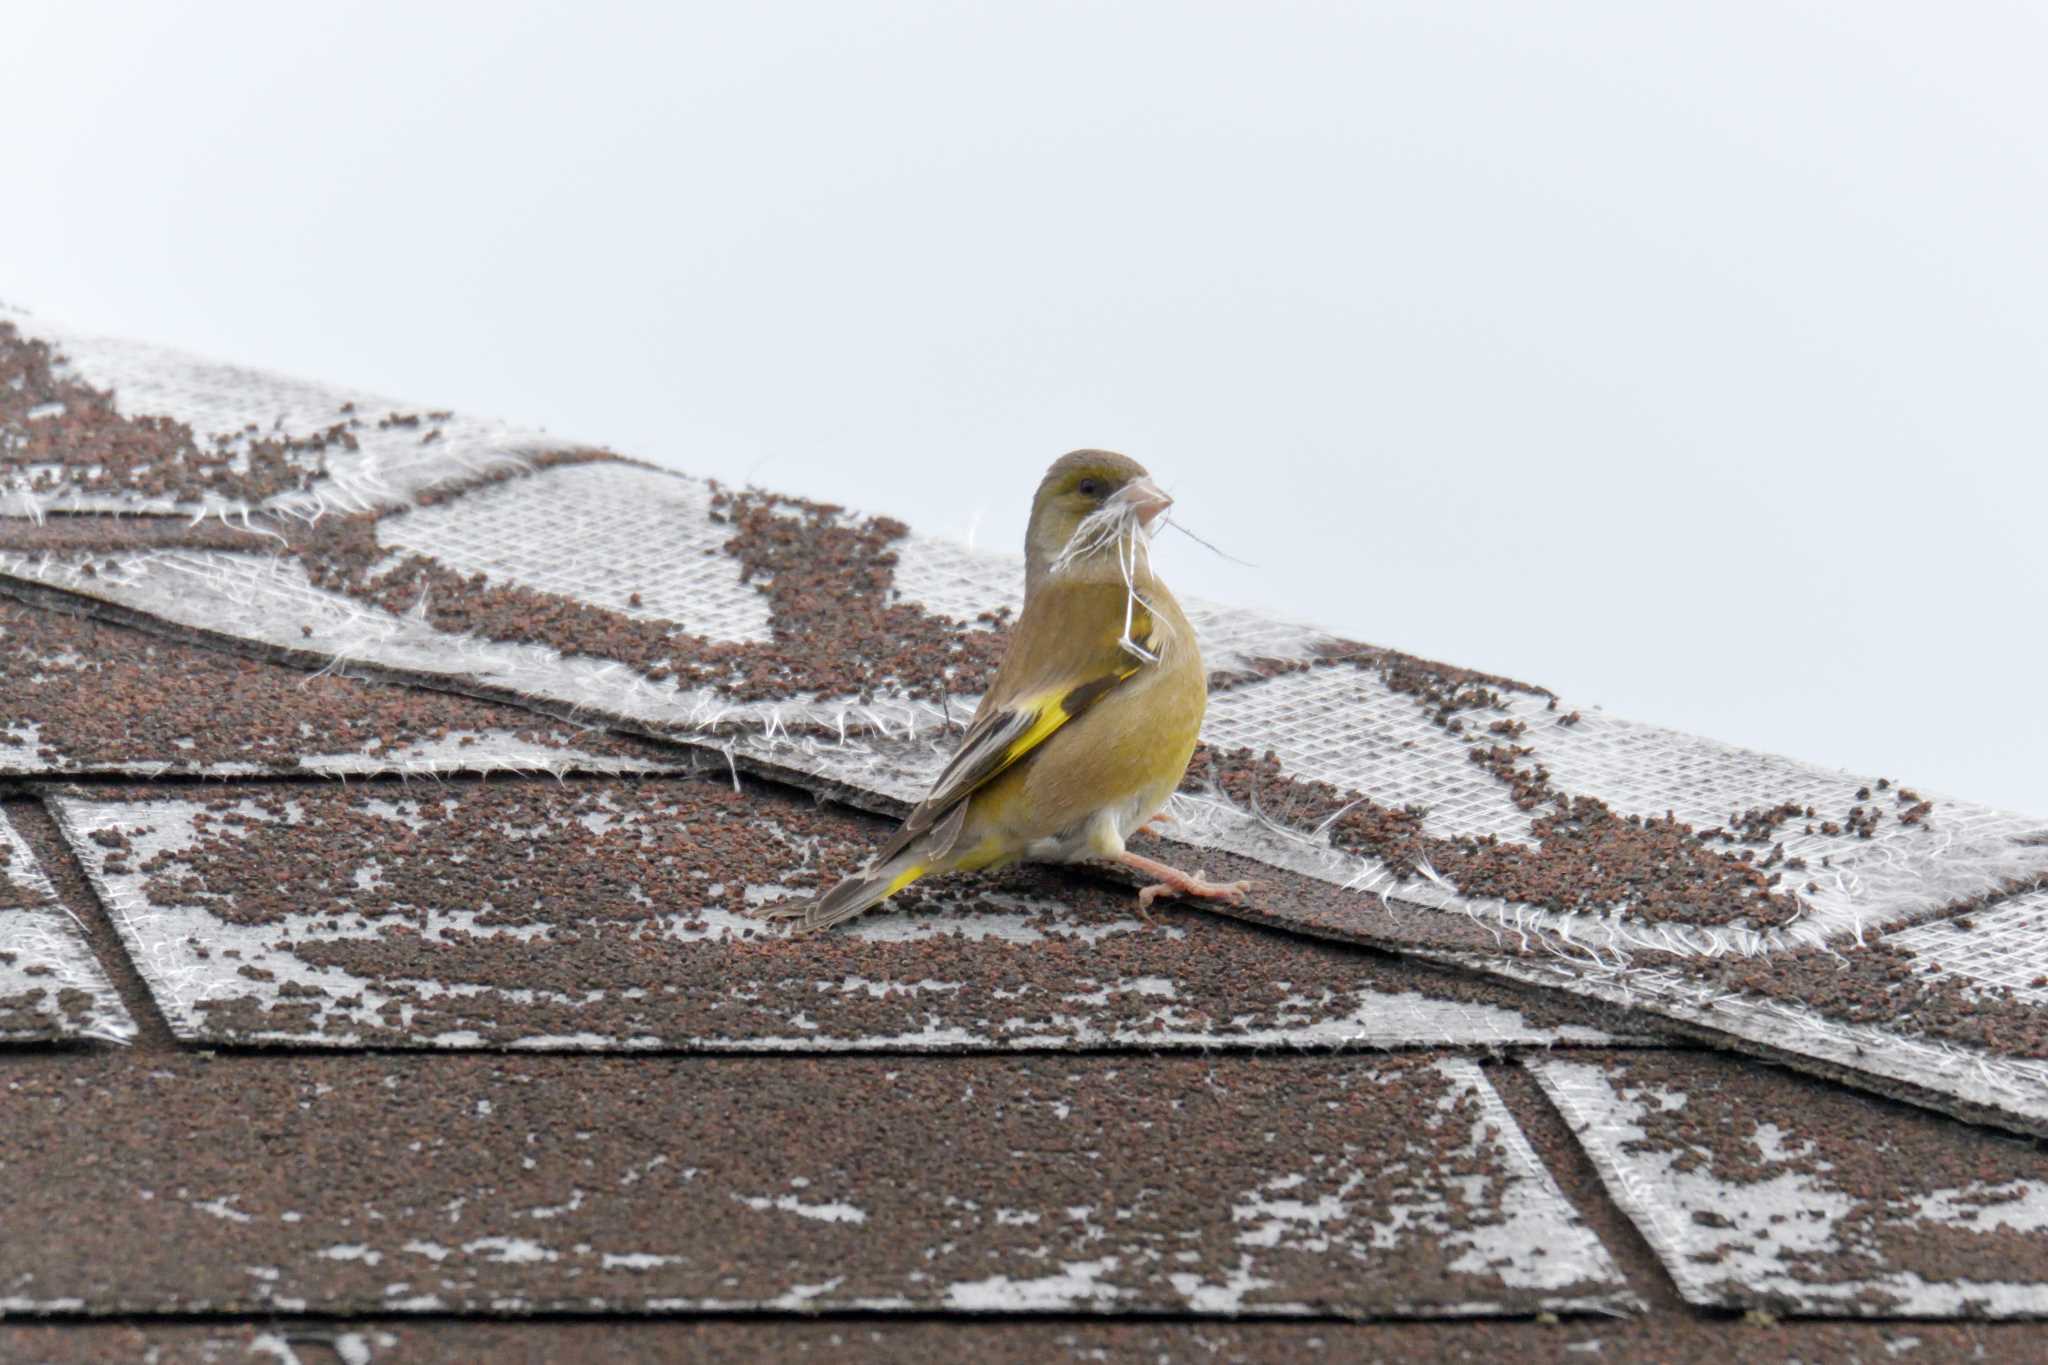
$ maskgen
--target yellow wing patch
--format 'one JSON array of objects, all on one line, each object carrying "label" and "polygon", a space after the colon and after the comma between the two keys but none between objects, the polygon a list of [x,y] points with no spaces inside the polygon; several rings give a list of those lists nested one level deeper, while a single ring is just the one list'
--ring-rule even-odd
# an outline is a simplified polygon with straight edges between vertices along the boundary
[{"label": "yellow wing patch", "polygon": [[997,771],[1007,768],[1046,739],[1111,688],[1139,671],[1141,664],[1134,663],[1111,674],[1074,688],[1056,697],[1049,694],[1034,699],[1020,710],[1036,711],[1034,722],[1007,746]]},{"label": "yellow wing patch", "polygon": [[[943,812],[956,809],[964,799],[1026,757],[1072,719],[1151,662],[1125,654],[1109,670],[1077,686],[1022,697],[976,721],[926,797],[908,817],[894,840],[878,855],[884,860],[894,856],[934,825]],[[1139,611],[1136,623],[1144,629],[1146,647],[1157,650],[1159,625],[1148,610]]]},{"label": "yellow wing patch", "polygon": [[892,896],[923,876],[929,869],[927,864],[920,862],[908,867],[891,880],[886,889],[881,896],[881,900]]}]

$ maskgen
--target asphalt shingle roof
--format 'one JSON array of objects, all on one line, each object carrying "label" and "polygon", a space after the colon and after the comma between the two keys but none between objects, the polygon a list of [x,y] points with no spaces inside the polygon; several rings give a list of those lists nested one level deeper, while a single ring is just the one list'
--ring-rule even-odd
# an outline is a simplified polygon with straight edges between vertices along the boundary
[{"label": "asphalt shingle roof", "polygon": [[754,916],[859,861],[929,778],[995,658],[1018,598],[1015,565],[790,496],[730,490],[496,425],[13,318],[0,329],[0,1204],[0,1356],[80,1360],[138,1342],[170,1359],[490,1359],[843,1353],[858,1358],[1559,1358],[2020,1358],[2046,1349],[2048,1164],[2031,1135],[2048,1130],[2045,822],[1621,721],[1529,685],[1196,604],[1214,695],[1204,744],[1165,841],[1176,858],[1260,883],[1248,907],[1140,920],[1115,874],[1036,867],[921,886],[841,933],[789,939]]}]

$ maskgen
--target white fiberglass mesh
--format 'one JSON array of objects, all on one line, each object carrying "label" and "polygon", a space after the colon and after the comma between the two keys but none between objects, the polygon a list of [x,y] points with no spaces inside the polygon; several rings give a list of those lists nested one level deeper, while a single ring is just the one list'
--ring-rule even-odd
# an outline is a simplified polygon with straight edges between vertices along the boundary
[{"label": "white fiberglass mesh", "polygon": [[[212,361],[149,343],[92,335],[41,318],[10,316],[23,335],[49,342],[68,360],[61,373],[96,389],[113,391],[117,412],[130,417],[163,416],[188,425],[201,446],[210,448],[216,435],[232,435],[244,447],[252,436],[308,437],[352,416],[362,419],[354,452],[337,447],[325,451],[326,477],[307,490],[283,493],[262,504],[266,509],[304,517],[327,511],[359,511],[403,501],[437,481],[519,465],[527,452],[568,444],[497,421],[450,414],[428,421],[415,406],[405,410],[421,419],[417,425],[377,425],[402,405],[369,393]],[[201,513],[234,516],[254,509],[241,502],[210,494],[198,500],[138,493],[32,492],[0,480],[0,515],[38,517],[46,512]]]},{"label": "white fiberglass mesh", "polygon": [[942,540],[911,534],[892,547],[898,557],[894,571],[894,586],[898,599],[959,622],[974,622],[980,614],[1007,609],[1012,620],[1022,607],[1023,563],[1022,557],[974,550]]},{"label": "white fiberglass mesh", "polygon": [[1183,609],[1196,632],[1209,671],[1230,671],[1263,660],[1297,661],[1312,657],[1314,646],[1329,638],[1326,632],[1297,623],[1265,616],[1249,610],[1194,600],[1183,600]]},{"label": "white fiberglass mesh", "polygon": [[[1506,698],[1510,710],[1529,727],[1520,742],[1530,746],[1561,788],[1598,798],[1619,809],[1659,815],[1669,812],[1695,827],[1721,826],[1748,809],[1788,803],[1816,807],[1818,818],[1840,821],[1858,801],[1855,792],[1872,780],[1613,717],[1598,711],[1547,711],[1545,699],[1516,695]],[[1891,805],[1891,793],[1872,793],[1882,804]],[[1574,724],[1559,723],[1566,713],[1581,716]]]},{"label": "white fiberglass mesh", "polygon": [[864,779],[873,756],[857,739],[858,731],[932,742],[928,763],[915,776],[920,792],[947,757],[945,710],[937,705],[895,697],[738,703],[708,687],[683,689],[673,679],[656,682],[623,663],[586,655],[567,656],[546,645],[498,642],[439,631],[414,610],[399,615],[311,585],[297,559],[217,551],[159,550],[116,555],[28,554],[0,551],[0,574],[113,603],[169,623],[346,664],[360,661],[407,676],[430,677],[457,690],[484,690],[557,712],[573,712],[580,722],[627,720],[666,736],[691,731],[749,732],[710,740],[721,747],[790,748],[781,737],[785,726],[801,720],[846,728],[857,736],[838,746],[806,740],[798,756],[867,755],[859,772]]},{"label": "white fiberglass mesh", "polygon": [[[942,708],[896,696],[738,704],[714,690],[657,683],[617,662],[439,632],[414,612],[398,616],[310,586],[296,561],[219,552],[153,551],[100,560],[0,553],[0,571],[70,589],[200,629],[502,690],[516,696],[677,733],[716,727],[757,732],[714,741],[864,791],[914,796],[943,762],[949,743]],[[1875,839],[1831,835],[1830,850],[1795,875],[1808,912],[1783,931],[1659,924],[1468,899],[1449,883],[1412,880],[1397,887],[1406,902],[1472,915],[1511,931],[1544,930],[1599,951],[1760,952],[1883,927],[2048,868],[2048,850],[2011,837],[2036,822],[1959,805],[1953,830],[1941,805],[1927,822],[1907,827],[1889,816]],[[1342,777],[1356,761],[1359,790],[1435,794],[1443,827],[1505,828],[1507,811],[1473,781],[1484,776],[1421,710],[1406,703],[1372,713],[1381,733],[1365,741],[1341,706],[1314,711],[1288,701],[1288,689],[1341,687],[1343,683],[1300,683],[1284,675],[1220,693],[1213,739],[1225,736],[1259,753],[1285,750]],[[1796,791],[1839,790],[1850,778],[1602,717],[1612,771],[1598,789],[1624,814],[1662,813],[1658,775],[1675,771],[1670,749],[1713,756],[1717,796],[1744,780],[1754,792],[1775,790],[1781,777]],[[1261,859],[1344,886],[1386,892],[1398,889],[1384,866],[1213,800],[1176,798],[1179,838]],[[1528,736],[1539,762],[1580,742],[1536,708]],[[1390,766],[1388,777],[1362,771],[1371,745],[1390,745],[1413,756],[1414,767]],[[848,729],[837,743],[789,736],[782,729],[801,720]],[[1617,756],[1638,755],[1646,775],[1631,792]],[[1583,761],[1556,779],[1564,791],[1601,769]],[[606,562],[622,553],[608,537],[590,545],[592,558]],[[864,733],[897,745],[886,757],[860,737]],[[903,740],[926,746],[911,768]]]},{"label": "white fiberglass mesh", "polygon": [[1433,724],[1414,700],[1391,690],[1375,672],[1347,667],[1332,667],[1285,674],[1211,695],[1203,740],[1219,749],[1250,748],[1256,757],[1271,750],[1289,775],[1327,783],[1343,791],[1357,791],[1390,808],[1425,807],[1424,830],[1439,836],[1484,835],[1525,842],[1530,839],[1530,814],[1516,808],[1504,785],[1465,757],[1470,743]]},{"label": "white fiberglass mesh", "polygon": [[768,598],[752,584],[740,580],[741,564],[723,551],[732,529],[710,519],[710,488],[699,480],[624,463],[602,462],[553,467],[490,486],[458,499],[399,513],[377,523],[379,544],[432,557],[451,570],[567,597],[638,619],[669,620],[714,641],[770,641]]},{"label": "white fiberglass mesh", "polygon": [[[1567,703],[1550,712],[1543,699],[1508,693],[1505,706],[1528,726],[1519,743],[1534,750],[1525,763],[1542,765],[1561,792],[1598,798],[1622,815],[1661,817],[1668,813],[1698,829],[1727,827],[1747,812],[1791,804],[1801,811],[1775,829],[1786,858],[1807,864],[1786,877],[1786,885],[1810,907],[1814,928],[1830,934],[1880,928],[1998,888],[2012,877],[2048,864],[2048,852],[2018,842],[2040,832],[2048,822],[1945,797],[1935,798],[1932,811],[1910,824],[1903,819],[1916,803],[1895,786],[1880,788],[1875,777],[1863,777],[1586,710],[1573,724],[1559,724],[1559,716],[1575,714]],[[1864,838],[1851,825],[1857,808],[1877,818]]]},{"label": "white fiberglass mesh", "polygon": [[1990,909],[1967,915],[1967,929],[1950,920],[1938,920],[1886,936],[1885,942],[1914,952],[1922,961],[1938,964],[1944,973],[1955,973],[1986,986],[2009,990],[2014,1000],[2031,1005],[2048,1005],[2048,888],[2017,896]]}]

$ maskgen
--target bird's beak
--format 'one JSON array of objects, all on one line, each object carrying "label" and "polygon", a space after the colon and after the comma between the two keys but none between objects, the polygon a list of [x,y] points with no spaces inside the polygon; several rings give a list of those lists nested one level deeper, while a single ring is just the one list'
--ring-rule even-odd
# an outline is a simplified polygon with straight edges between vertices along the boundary
[{"label": "bird's beak", "polygon": [[1149,530],[1153,521],[1173,505],[1173,499],[1157,487],[1149,478],[1142,477],[1132,481],[1119,490],[1114,499],[1119,504],[1133,508],[1140,523]]}]

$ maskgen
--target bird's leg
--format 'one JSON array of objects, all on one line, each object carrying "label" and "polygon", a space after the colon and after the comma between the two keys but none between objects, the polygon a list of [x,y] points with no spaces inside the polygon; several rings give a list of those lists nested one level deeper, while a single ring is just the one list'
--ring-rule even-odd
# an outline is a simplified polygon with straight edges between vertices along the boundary
[{"label": "bird's leg", "polygon": [[1153,900],[1163,894],[1172,893],[1199,899],[1223,900],[1234,904],[1241,903],[1254,884],[1248,881],[1225,883],[1210,882],[1203,873],[1189,874],[1157,861],[1125,850],[1118,858],[1121,863],[1157,880],[1139,891],[1140,911],[1148,910]]},{"label": "bird's leg", "polygon": [[1140,827],[1143,831],[1160,836],[1163,832],[1162,826],[1178,823],[1176,817],[1165,811],[1161,811],[1144,822]]}]

